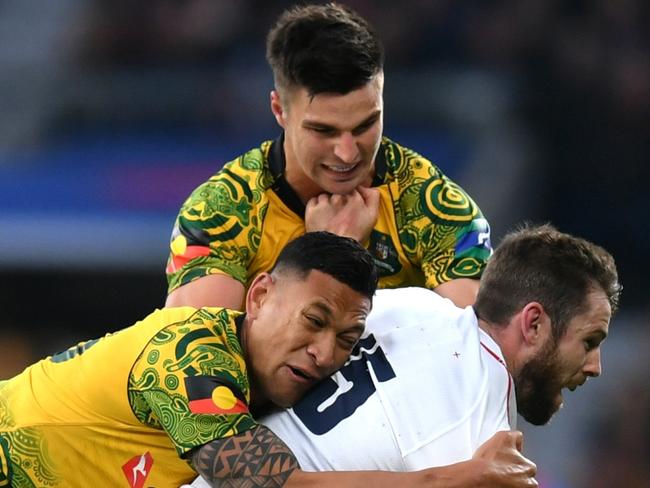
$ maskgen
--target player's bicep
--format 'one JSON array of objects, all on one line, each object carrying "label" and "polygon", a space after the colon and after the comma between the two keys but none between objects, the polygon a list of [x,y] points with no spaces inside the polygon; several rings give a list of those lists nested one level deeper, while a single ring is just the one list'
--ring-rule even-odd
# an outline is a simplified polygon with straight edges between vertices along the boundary
[{"label": "player's bicep", "polygon": [[190,306],[197,308],[209,306],[216,307],[222,307],[237,310],[242,309],[245,292],[245,288],[243,284],[231,276],[224,274],[213,274],[202,277],[173,290],[168,296],[165,305],[167,307]]},{"label": "player's bicep", "polygon": [[244,486],[271,487],[283,486],[289,477],[299,466],[295,456],[284,442],[265,426],[258,425],[252,429],[233,436],[214,440],[194,450],[190,457],[192,464],[198,473],[213,486],[226,487],[240,487]]},{"label": "player's bicep", "polygon": [[170,254],[167,261],[166,271],[168,283],[168,294],[200,278],[218,273],[231,276],[241,283],[246,283],[247,271],[251,257],[255,255],[256,249],[251,249],[251,235],[257,235],[259,219],[255,218],[258,210],[249,199],[249,191],[245,188],[239,188],[234,195],[229,194],[235,185],[224,172],[196,188],[183,205],[177,218],[172,233],[170,243]]},{"label": "player's bicep", "polygon": [[474,303],[475,302],[479,287],[479,279],[462,278],[458,278],[453,280],[443,283],[434,288],[434,291],[440,295],[453,301],[456,306],[463,308]]}]

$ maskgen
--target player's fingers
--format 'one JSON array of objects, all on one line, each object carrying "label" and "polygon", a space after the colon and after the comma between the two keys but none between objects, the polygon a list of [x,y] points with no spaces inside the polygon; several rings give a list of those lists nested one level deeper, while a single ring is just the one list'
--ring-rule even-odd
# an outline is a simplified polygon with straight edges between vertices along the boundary
[{"label": "player's fingers", "polygon": [[519,452],[523,452],[523,433],[520,431],[511,431],[510,435],[514,442],[516,447]]},{"label": "player's fingers", "polygon": [[380,197],[379,190],[376,188],[359,186],[358,191],[364,200],[366,205],[371,208],[375,208],[378,206]]},{"label": "player's fingers", "polygon": [[362,195],[357,188],[351,191],[351,192],[346,195],[349,203],[363,203],[364,199]]},{"label": "player's fingers", "polygon": [[317,197],[313,197],[307,201],[306,206],[305,206],[307,211],[311,209],[317,205],[318,201],[318,195]]},{"label": "player's fingers", "polygon": [[521,472],[530,484],[530,486],[537,486],[537,482],[535,478],[537,471],[537,467],[535,463],[521,454],[519,454],[518,459],[516,464],[518,465]]},{"label": "player's fingers", "polygon": [[345,195],[337,194],[333,194],[329,197],[329,201],[331,205],[336,206],[345,205],[347,198]]},{"label": "player's fingers", "polygon": [[306,203],[306,209],[312,209],[319,206],[324,206],[329,204],[329,199],[330,195],[326,193],[322,193],[312,198]]}]

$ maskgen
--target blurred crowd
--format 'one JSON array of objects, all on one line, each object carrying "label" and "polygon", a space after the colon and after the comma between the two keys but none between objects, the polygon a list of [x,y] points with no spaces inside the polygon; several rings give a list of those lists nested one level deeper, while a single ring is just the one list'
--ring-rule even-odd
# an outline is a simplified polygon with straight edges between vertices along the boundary
[{"label": "blurred crowd", "polygon": [[[624,335],[626,327],[647,327],[650,313],[645,294],[649,266],[645,259],[650,242],[647,218],[650,213],[650,166],[648,160],[650,137],[650,3],[640,0],[433,0],[391,1],[351,0],[346,2],[371,21],[384,40],[386,51],[386,133],[432,158],[476,199],[493,226],[494,241],[522,220],[550,221],[562,230],[582,235],[606,247],[617,258],[624,288],[622,311],[634,307],[636,317],[611,332]],[[264,58],[264,37],[275,17],[291,3],[272,0],[110,0],[44,2],[36,0],[4,0],[0,6],[0,168],[17,164],[16,154],[55,147],[60,141],[80,140],[89,134],[161,132],[171,139],[196,130],[222,141],[243,141],[242,150],[279,134],[267,105],[272,79]],[[582,487],[650,486],[650,402],[647,391],[648,378],[622,371],[615,392],[605,393],[579,441],[591,447],[575,454]],[[33,335],[20,333],[19,327],[48,328],[21,315],[21,321],[0,321],[0,379],[16,372],[35,349]],[[566,475],[549,472],[547,488],[569,486]],[[154,289],[162,292],[163,264],[159,262]],[[5,307],[20,306],[20,296],[0,301]],[[143,297],[119,283],[125,295]],[[143,304],[142,311],[160,305],[161,301]],[[71,336],[88,334],[75,329]],[[549,460],[568,455],[560,452]],[[640,369],[649,370],[647,360]]]}]

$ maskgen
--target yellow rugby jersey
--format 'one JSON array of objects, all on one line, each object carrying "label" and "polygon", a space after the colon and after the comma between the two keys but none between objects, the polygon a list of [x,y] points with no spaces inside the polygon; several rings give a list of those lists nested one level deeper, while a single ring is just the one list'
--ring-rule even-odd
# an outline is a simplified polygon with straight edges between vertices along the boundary
[{"label": "yellow rugby jersey", "polygon": [[[305,232],[304,219],[305,207],[283,177],[285,163],[282,138],[275,141],[269,141],[228,163],[207,181],[195,189],[183,205],[176,220],[171,239],[171,252],[167,263],[168,293],[195,279],[211,274],[227,274],[241,282],[247,289],[256,274],[271,269],[285,243]],[[380,191],[379,216],[369,240],[368,246],[380,271],[379,287],[424,286],[432,289],[455,278],[479,278],[491,252],[488,224],[478,207],[466,193],[426,158],[384,137],[375,161],[375,177],[372,185]]]},{"label": "yellow rugby jersey", "polygon": [[250,395],[246,368],[237,330],[243,317],[243,313],[219,308],[196,309],[184,307],[156,311],[135,325],[99,339],[83,343],[32,365],[19,375],[0,384],[0,486],[29,487],[177,487],[194,479],[197,474],[184,458],[190,450],[215,439],[241,433],[256,425],[248,411]]}]

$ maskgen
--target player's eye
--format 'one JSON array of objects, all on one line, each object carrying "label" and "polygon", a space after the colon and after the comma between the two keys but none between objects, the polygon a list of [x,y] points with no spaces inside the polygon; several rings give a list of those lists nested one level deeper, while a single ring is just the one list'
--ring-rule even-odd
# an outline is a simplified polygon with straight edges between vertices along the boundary
[{"label": "player's eye", "polygon": [[377,119],[373,119],[371,120],[366,122],[354,129],[353,132],[354,135],[358,135],[362,134],[368,130],[368,129],[374,125]]},{"label": "player's eye", "polygon": [[305,315],[306,319],[310,322],[310,324],[318,328],[322,328],[325,326],[325,322],[318,317],[314,315]]},{"label": "player's eye", "polygon": [[350,350],[354,348],[354,347],[357,343],[359,339],[359,337],[346,335],[347,336],[339,336],[338,339],[340,343],[345,349],[349,349]]},{"label": "player's eye", "polygon": [[310,130],[322,135],[333,135],[335,131],[331,128],[323,127],[309,127]]}]

